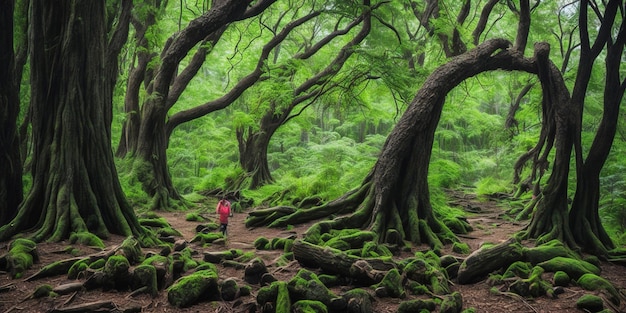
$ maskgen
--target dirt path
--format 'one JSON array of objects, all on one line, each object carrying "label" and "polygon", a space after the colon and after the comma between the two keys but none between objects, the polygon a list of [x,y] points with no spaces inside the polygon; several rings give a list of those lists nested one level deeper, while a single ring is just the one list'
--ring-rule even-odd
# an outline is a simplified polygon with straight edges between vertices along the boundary
[{"label": "dirt path", "polygon": [[[53,298],[32,299],[28,297],[36,287],[43,284],[57,285],[73,282],[62,276],[40,281],[28,282],[10,279],[7,275],[0,275],[0,287],[7,286],[5,291],[0,291],[0,312],[46,312],[56,307],[66,307],[73,304],[102,301],[112,301],[119,308],[140,308],[142,312],[245,312],[246,304],[255,305],[258,286],[253,286],[252,295],[230,302],[201,302],[189,308],[179,309],[171,306],[167,300],[167,291],[161,291],[157,297],[153,298],[147,295],[130,296],[130,291],[120,292],[96,290],[82,291]],[[464,308],[475,308],[477,312],[578,312],[575,308],[575,301],[586,292],[575,286],[570,287],[557,299],[542,297],[535,299],[524,299],[490,293],[489,285],[485,281],[470,285],[453,285],[453,291],[459,291],[463,297]],[[262,235],[268,239],[295,235],[300,239],[311,224],[297,225],[289,230],[283,229],[259,228],[247,229],[244,224],[247,213],[235,213],[229,224],[229,236],[225,245],[210,245],[204,248],[192,243],[197,258],[202,258],[204,252],[237,249],[252,251],[268,265],[268,269],[278,279],[288,281],[296,274],[301,266],[295,261],[284,267],[274,266],[276,259],[282,255],[283,251],[259,251],[254,249],[253,242]],[[471,207],[476,213],[468,214],[467,219],[475,230],[459,238],[468,244],[473,252],[486,242],[498,243],[506,240],[513,233],[523,228],[525,224],[508,221],[502,218],[503,210],[491,201],[480,201],[470,195],[455,193],[451,204],[464,208]],[[38,245],[41,261],[33,266],[25,275],[28,276],[51,262],[71,257],[65,252],[68,242],[44,243]],[[184,220],[188,212],[160,212],[159,215],[167,219],[172,226],[183,234],[185,240],[189,241],[195,236],[197,223]],[[626,267],[603,263],[603,276],[609,279],[621,290],[626,289]],[[395,313],[400,302],[419,297],[410,295],[407,299],[377,298],[374,303],[376,313]],[[243,272],[218,265],[220,279],[233,277],[243,283]],[[105,242],[109,248],[123,241],[122,237],[114,237]],[[214,208],[204,208],[204,216],[215,220]],[[352,285],[333,288],[334,293],[340,294],[352,288]],[[616,312],[626,312],[626,306],[611,308]],[[84,254],[94,253],[93,249],[82,247]],[[447,247],[442,253],[451,253]],[[424,249],[428,247],[416,247],[416,249]],[[156,254],[159,249],[152,249]]]}]

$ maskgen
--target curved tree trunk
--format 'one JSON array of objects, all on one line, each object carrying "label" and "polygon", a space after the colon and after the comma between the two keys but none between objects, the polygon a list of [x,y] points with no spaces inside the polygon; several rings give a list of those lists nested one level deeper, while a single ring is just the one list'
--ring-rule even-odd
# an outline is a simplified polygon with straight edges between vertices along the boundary
[{"label": "curved tree trunk", "polygon": [[29,234],[35,241],[48,240],[56,241],[68,238],[71,232],[91,232],[105,239],[110,233],[143,237],[148,233],[140,226],[132,209],[126,200],[118,180],[111,148],[109,128],[106,124],[112,98],[112,89],[105,65],[106,38],[104,1],[79,0],[72,2],[60,2],[34,1],[31,10],[31,65],[32,131],[34,140],[33,163],[33,186],[20,208],[19,213],[11,223],[0,228],[0,240],[6,240],[20,232],[33,232]]},{"label": "curved tree trunk", "polygon": [[567,222],[568,216],[567,190],[571,155],[576,129],[575,125],[576,107],[571,105],[569,94],[560,72],[549,59],[549,44],[539,43],[535,46],[535,59],[537,60],[538,74],[543,90],[543,100],[544,124],[553,125],[548,127],[553,130],[548,130],[550,140],[547,142],[554,142],[556,152],[552,172],[543,191],[542,201],[538,202],[535,213],[527,230],[526,236],[533,238],[539,238],[539,243],[553,239],[558,239],[570,246],[575,246],[575,242],[571,231]]},{"label": "curved tree trunk", "polygon": [[[183,72],[181,81],[175,81],[180,61],[184,58],[193,47],[209,37],[213,33],[220,34],[224,26],[232,22],[260,12],[275,1],[273,0],[260,1],[249,8],[250,0],[229,0],[215,2],[212,8],[201,16],[191,21],[188,26],[171,38],[162,52],[160,65],[150,80],[148,91],[150,95],[140,109],[140,123],[137,134],[135,147],[132,154],[134,158],[132,170],[141,183],[144,189],[152,198],[151,209],[165,209],[171,206],[173,200],[181,200],[182,198],[174,186],[168,169],[166,149],[170,130],[165,127],[168,111],[178,98],[193,75],[188,76]],[[193,65],[203,61],[203,53],[207,53],[204,47],[197,52],[202,56],[201,60],[194,57]]]},{"label": "curved tree trunk", "polygon": [[464,80],[485,71],[498,69],[521,70],[534,73],[536,70],[532,60],[523,58],[521,54],[506,50],[510,44],[507,40],[490,40],[472,50],[453,59],[436,70],[430,75],[409,106],[387,139],[380,156],[372,171],[364,181],[361,186],[340,198],[322,206],[306,210],[299,210],[292,214],[268,222],[273,226],[281,226],[291,224],[296,221],[321,217],[319,212],[327,215],[354,210],[353,214],[328,221],[318,222],[309,229],[306,235],[311,236],[337,228],[368,228],[379,234],[379,242],[399,243],[404,239],[417,244],[425,243],[437,248],[445,242],[456,240],[452,232],[435,217],[429,196],[427,177],[434,135],[447,93]]},{"label": "curved tree trunk", "polygon": [[20,150],[20,143],[17,130],[17,120],[20,108],[18,92],[19,84],[15,74],[15,55],[13,49],[13,24],[14,0],[0,0],[0,29],[4,30],[0,32],[0,225],[4,225],[14,217],[23,198],[22,171],[22,166]]}]

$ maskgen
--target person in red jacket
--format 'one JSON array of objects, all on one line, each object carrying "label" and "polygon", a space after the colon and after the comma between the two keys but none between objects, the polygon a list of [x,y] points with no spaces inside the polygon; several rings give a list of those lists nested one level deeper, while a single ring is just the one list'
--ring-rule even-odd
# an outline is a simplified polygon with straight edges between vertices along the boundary
[{"label": "person in red jacket", "polygon": [[220,230],[225,237],[227,233],[228,217],[232,216],[231,211],[231,205],[230,203],[227,199],[223,198],[218,202],[216,209],[216,213],[219,215],[220,229]]}]

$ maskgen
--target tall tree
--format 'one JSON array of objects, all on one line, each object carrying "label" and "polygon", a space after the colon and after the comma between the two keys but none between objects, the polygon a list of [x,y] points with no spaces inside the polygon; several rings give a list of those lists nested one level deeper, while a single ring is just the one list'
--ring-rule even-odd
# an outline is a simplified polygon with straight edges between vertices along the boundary
[{"label": "tall tree", "polygon": [[[134,158],[133,165],[133,171],[142,183],[144,189],[152,198],[151,208],[156,209],[163,209],[172,206],[171,201],[183,199],[173,185],[167,164],[167,148],[168,136],[166,124],[168,112],[175,103],[189,81],[199,69],[206,55],[206,46],[201,46],[190,65],[177,76],[180,63],[198,43],[208,43],[218,39],[224,29],[229,23],[257,15],[276,0],[261,0],[250,6],[252,0],[225,0],[213,2],[211,9],[192,21],[182,30],[169,38],[161,53],[158,67],[150,70],[151,75],[141,72],[132,79],[138,79],[146,85],[148,96],[140,108],[132,107],[137,111],[131,112],[139,116],[132,119],[125,125],[124,138],[120,141],[120,145],[132,145],[126,147],[118,148],[118,154],[130,151],[130,156]],[[138,92],[138,88],[131,88],[129,92]],[[138,87],[138,81],[128,83]],[[132,95],[133,100],[138,96]]]},{"label": "tall tree", "polygon": [[[582,127],[582,114],[578,117],[577,134],[575,145],[577,152],[577,186],[569,216],[570,228],[580,230],[573,233],[575,243],[588,252],[606,256],[609,250],[615,247],[611,239],[606,232],[601,222],[599,214],[600,184],[600,173],[609,155],[616,132],[620,107],[626,87],[626,80],[620,77],[620,66],[626,42],[625,8],[623,1],[612,1],[608,3],[604,14],[597,17],[603,22],[593,46],[590,44],[587,21],[587,12],[589,4],[585,1],[581,1],[580,23],[580,32],[582,41],[578,77],[572,96],[581,112],[584,104],[585,95],[591,74],[591,65],[603,49],[606,53],[605,62],[604,96],[603,95],[604,111],[594,139],[587,155],[584,161],[580,160],[582,151],[580,140],[580,134]],[[618,12],[622,13],[618,20],[615,16]],[[618,25],[613,26],[614,21],[621,21]],[[591,7],[598,7],[594,3]]]},{"label": "tall tree", "polygon": [[106,60],[107,42],[107,29],[105,1],[78,0],[56,2],[34,1],[31,8],[30,47],[33,151],[32,160],[33,185],[19,209],[17,216],[9,223],[0,228],[0,240],[5,240],[20,232],[27,232],[36,241],[47,240],[58,241],[69,237],[72,232],[90,232],[104,239],[110,234],[133,235],[146,239],[144,243],[149,244],[146,230],[141,227],[121,188],[116,172],[111,146],[110,124],[112,95],[112,82]]},{"label": "tall tree", "polygon": [[[262,114],[258,126],[241,126],[236,129],[239,148],[239,162],[245,172],[245,176],[250,178],[250,186],[228,186],[236,189],[247,187],[254,189],[273,181],[269,168],[267,156],[268,146],[273,135],[282,125],[298,115],[319,97],[323,94],[328,92],[337,84],[331,83],[332,78],[339,72],[347,61],[357,50],[358,45],[365,40],[371,29],[371,11],[383,3],[370,7],[370,1],[363,1],[363,12],[359,12],[345,27],[341,28],[336,25],[334,30],[314,43],[307,43],[308,48],[292,57],[292,60],[305,60],[316,54],[333,39],[347,33],[358,25],[362,28],[344,45],[337,51],[334,57],[327,65],[300,84],[294,87],[292,91],[287,90],[279,92],[292,93],[287,97],[277,97],[270,99],[258,99],[267,102],[266,110]],[[293,81],[296,71],[290,69],[280,70],[280,65],[277,73],[273,79],[279,82]]]},{"label": "tall tree", "polygon": [[22,167],[21,156],[19,147],[20,143],[17,131],[17,121],[20,105],[18,93],[19,80],[16,79],[15,70],[15,58],[13,36],[13,30],[14,0],[0,0],[0,29],[4,30],[0,32],[0,158],[0,225],[4,225],[15,216],[17,209],[23,198],[22,181]]}]

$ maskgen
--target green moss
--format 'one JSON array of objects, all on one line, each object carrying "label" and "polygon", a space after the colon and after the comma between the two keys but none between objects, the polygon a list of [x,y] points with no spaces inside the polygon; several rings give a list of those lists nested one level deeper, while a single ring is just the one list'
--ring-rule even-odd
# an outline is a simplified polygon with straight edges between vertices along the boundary
[{"label": "green moss", "polygon": [[197,242],[202,245],[212,243],[217,240],[225,237],[220,233],[197,233],[191,241],[193,243]]},{"label": "green moss", "polygon": [[620,294],[612,284],[607,280],[597,275],[588,273],[583,275],[577,280],[577,284],[586,290],[601,291],[605,292],[610,300],[617,305],[620,303]]},{"label": "green moss", "polygon": [[295,299],[307,299],[320,301],[326,305],[329,305],[331,300],[336,297],[319,279],[315,273],[305,269],[301,269],[288,283],[289,291],[293,294]]},{"label": "green moss", "polygon": [[89,263],[89,268],[92,269],[99,269],[103,268],[106,263],[106,260],[102,258],[94,261],[90,264]]},{"label": "green moss", "polygon": [[598,312],[603,310],[604,306],[602,298],[599,297],[594,295],[586,294],[585,294],[578,299],[576,303],[576,307],[582,310],[585,310],[589,312]]},{"label": "green moss", "polygon": [[571,279],[568,274],[562,271],[558,271],[554,273],[553,281],[555,286],[558,286],[565,287],[569,286]]},{"label": "green moss", "polygon": [[291,312],[291,301],[287,285],[287,283],[283,281],[277,281],[277,291],[276,308],[276,312]]},{"label": "green moss", "polygon": [[158,217],[158,216],[154,214],[149,217],[139,218],[139,222],[141,225],[146,227],[161,228],[172,227],[166,219],[162,217]]},{"label": "green moss", "polygon": [[456,313],[461,312],[463,304],[462,295],[458,292],[453,292],[452,294],[445,296],[440,306],[440,308],[439,312],[444,313]]},{"label": "green moss", "polygon": [[209,270],[205,270],[203,271],[199,271],[181,278],[174,284],[168,288],[168,302],[172,305],[180,308],[187,307],[195,303],[201,299],[210,297],[210,295],[219,295],[217,276],[216,272]]},{"label": "green moss", "polygon": [[136,290],[143,287],[147,287],[147,293],[154,297],[158,294],[157,272],[155,267],[151,265],[138,265],[133,271],[131,277],[130,285],[132,290]]},{"label": "green moss", "polygon": [[410,313],[421,312],[424,310],[430,312],[434,311],[437,305],[434,301],[430,300],[422,300],[419,299],[415,300],[411,300],[402,302],[398,307],[397,313]]},{"label": "green moss", "polygon": [[507,269],[502,276],[503,279],[514,278],[512,277],[528,278],[530,274],[531,270],[531,264],[526,262],[518,261],[513,263],[507,268]]},{"label": "green moss", "polygon": [[78,233],[71,233],[69,238],[69,242],[72,244],[79,244],[92,247],[105,248],[105,246],[102,240],[97,236],[96,235],[89,232],[80,232]]},{"label": "green moss", "polygon": [[50,295],[54,293],[52,292],[53,288],[51,285],[45,284],[44,285],[40,285],[34,290],[33,295],[32,293],[33,298],[41,298],[50,296]]},{"label": "green moss", "polygon": [[278,295],[278,282],[274,282],[268,286],[266,286],[262,287],[258,290],[256,300],[257,298],[257,303],[261,306],[262,306],[266,303],[275,301]]},{"label": "green moss", "polygon": [[427,286],[414,281],[409,281],[411,282],[407,283],[407,288],[411,294],[416,295],[423,295],[429,293],[430,291]]},{"label": "green moss", "polygon": [[13,278],[21,278],[26,270],[32,266],[34,262],[38,260],[38,255],[35,242],[31,240],[19,238],[9,244],[9,251],[6,257],[8,270]]},{"label": "green moss", "polygon": [[130,267],[130,263],[126,257],[122,255],[114,255],[109,257],[106,262],[103,271],[107,277],[119,277],[127,274]]},{"label": "green moss", "polygon": [[159,236],[163,237],[167,236],[178,237],[182,237],[182,233],[181,233],[177,230],[171,227],[166,227],[162,228],[159,228],[156,232]]},{"label": "green moss", "polygon": [[354,229],[344,229],[339,232],[336,236],[334,236],[326,242],[326,246],[334,247],[341,250],[354,249],[361,249],[366,242],[376,241],[377,237],[375,233],[370,231],[362,231]]},{"label": "green moss", "polygon": [[185,218],[186,221],[193,222],[202,222],[206,221],[206,219],[197,213],[188,213]]},{"label": "green moss", "polygon": [[383,278],[381,282],[376,285],[375,288],[384,287],[390,297],[395,298],[406,298],[406,293],[404,289],[403,282],[403,278],[397,269],[393,268],[393,269],[389,270]]},{"label": "green moss", "polygon": [[393,253],[386,246],[379,244],[378,243],[374,241],[369,241],[371,242],[366,242],[360,252],[360,256],[365,258],[374,257],[374,258],[382,256],[393,256]]},{"label": "green moss", "polygon": [[132,264],[136,264],[143,261],[144,257],[142,251],[140,242],[134,237],[129,236],[121,243],[120,248],[124,253],[124,255],[128,261]]},{"label": "green moss", "polygon": [[560,257],[556,257],[547,261],[537,264],[544,269],[549,272],[553,272],[562,271],[568,274],[572,278],[577,280],[583,275],[589,273],[600,275],[600,269],[593,265],[587,262],[580,260],[570,258]]},{"label": "green moss", "polygon": [[253,243],[256,249],[261,250],[269,250],[270,246],[270,240],[264,237],[258,237]]},{"label": "green moss", "polygon": [[[68,279],[72,279],[70,280],[76,279],[83,273],[88,269],[91,262],[89,258],[85,258],[75,262],[74,263],[70,268],[68,271],[67,276],[68,274]],[[107,262],[103,259],[100,259],[105,262]]]},{"label": "green moss", "polygon": [[453,233],[458,234],[466,234],[471,231],[473,230],[473,229],[466,219],[462,218],[454,217],[447,217],[442,220],[443,224],[447,226]]},{"label": "green moss", "polygon": [[[327,247],[329,247],[340,250],[345,251],[350,249],[350,245],[349,243],[339,239],[334,238],[325,243]],[[356,250],[359,251],[360,253],[360,250]]]},{"label": "green moss", "polygon": [[567,258],[578,259],[577,254],[570,249],[565,246],[561,241],[557,240],[553,240],[548,242],[532,248],[524,248],[524,254],[527,261],[534,265],[535,265],[541,262],[547,261],[556,257],[563,257]]},{"label": "green moss", "polygon": [[327,309],[326,305],[325,305],[319,301],[311,300],[300,300],[296,302],[295,302],[292,307],[292,311],[298,313],[328,313],[328,309]]},{"label": "green moss", "polygon": [[470,248],[468,244],[466,243],[458,242],[454,242],[452,247],[452,251],[453,251],[460,254],[466,255],[470,253]]}]

